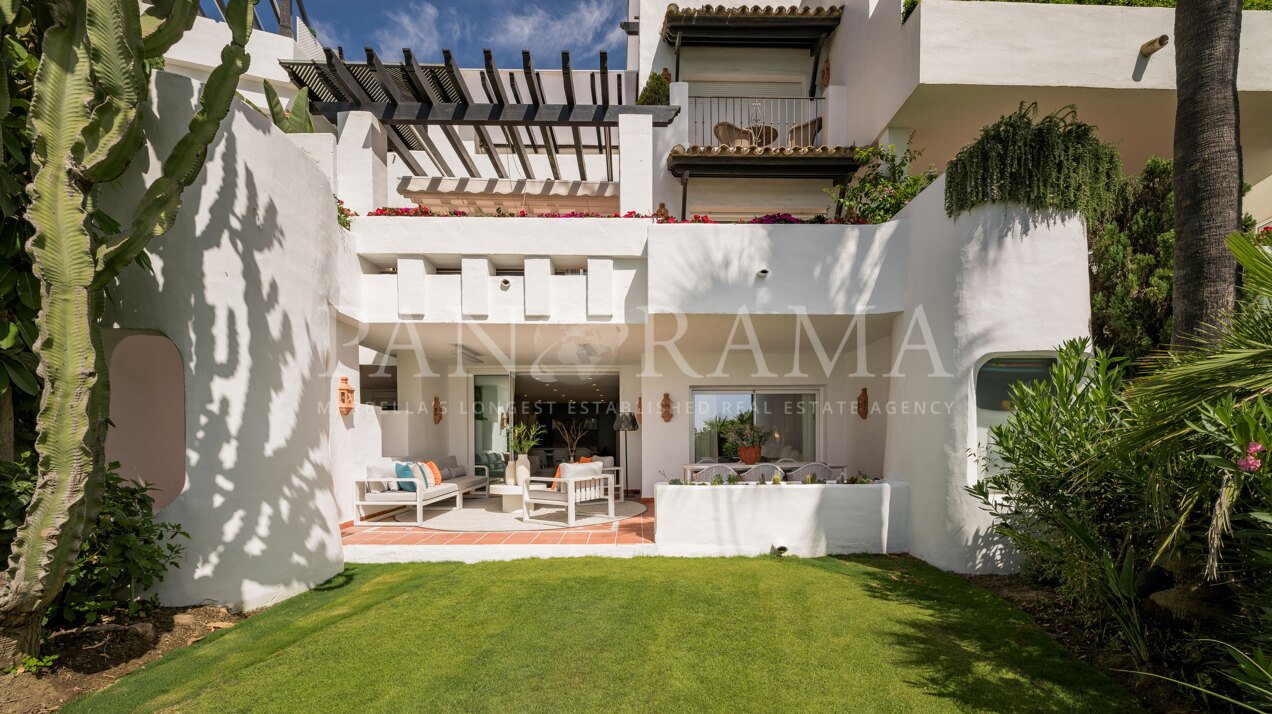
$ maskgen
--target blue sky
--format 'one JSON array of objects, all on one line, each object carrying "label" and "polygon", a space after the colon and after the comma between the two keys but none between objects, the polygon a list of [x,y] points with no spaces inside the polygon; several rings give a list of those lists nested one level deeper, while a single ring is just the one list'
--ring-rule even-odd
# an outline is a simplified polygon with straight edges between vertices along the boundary
[{"label": "blue sky", "polygon": [[[492,49],[500,69],[521,67],[521,50],[530,49],[538,69],[560,67],[560,51],[569,50],[575,68],[597,68],[599,50],[609,50],[609,67],[624,69],[626,39],[618,24],[624,19],[627,0],[348,0],[304,0],[309,15],[325,46],[343,46],[349,59],[363,59],[363,47],[371,46],[384,58],[400,58],[402,47],[410,47],[421,62],[440,62],[442,48],[451,48],[462,67],[481,67],[483,47]],[[263,2],[261,11],[269,12]]]}]

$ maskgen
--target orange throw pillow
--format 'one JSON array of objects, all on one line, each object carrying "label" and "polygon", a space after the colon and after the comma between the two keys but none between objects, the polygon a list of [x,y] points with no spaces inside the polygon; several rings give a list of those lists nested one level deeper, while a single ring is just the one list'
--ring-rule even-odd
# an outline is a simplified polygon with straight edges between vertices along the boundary
[{"label": "orange throw pillow", "polygon": [[558,481],[553,481],[548,490],[558,490],[558,484],[561,477],[561,465],[558,465],[554,477]]},{"label": "orange throw pillow", "polygon": [[589,456],[590,457],[580,457],[577,463],[591,463],[593,460],[593,458]]},{"label": "orange throw pillow", "polygon": [[436,486],[442,484],[442,476],[439,467],[432,461],[428,461],[422,463],[425,473],[431,477],[431,485]]}]

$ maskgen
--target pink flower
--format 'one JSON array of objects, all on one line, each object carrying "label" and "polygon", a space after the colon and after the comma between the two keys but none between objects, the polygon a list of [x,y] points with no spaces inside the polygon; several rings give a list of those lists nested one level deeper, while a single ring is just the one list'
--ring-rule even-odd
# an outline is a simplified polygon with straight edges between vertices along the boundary
[{"label": "pink flower", "polygon": [[1256,471],[1260,468],[1262,464],[1261,460],[1257,459],[1252,456],[1247,456],[1236,461],[1236,464],[1239,470],[1247,473]]},{"label": "pink flower", "polygon": [[1252,442],[1247,445],[1246,450],[1247,456],[1252,457],[1259,453],[1263,452],[1266,448],[1260,443],[1256,442]]}]

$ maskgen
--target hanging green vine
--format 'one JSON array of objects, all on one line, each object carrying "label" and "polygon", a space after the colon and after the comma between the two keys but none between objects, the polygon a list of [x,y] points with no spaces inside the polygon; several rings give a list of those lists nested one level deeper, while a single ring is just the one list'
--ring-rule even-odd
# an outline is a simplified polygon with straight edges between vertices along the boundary
[{"label": "hanging green vine", "polygon": [[947,166],[944,205],[951,219],[984,203],[1016,203],[1040,211],[1078,211],[1092,225],[1111,208],[1123,181],[1120,156],[1116,146],[1102,142],[1096,135],[1095,127],[1077,119],[1076,109],[1071,106],[1037,120],[1038,104],[1022,104],[1017,111],[984,128],[976,141],[961,150]]}]

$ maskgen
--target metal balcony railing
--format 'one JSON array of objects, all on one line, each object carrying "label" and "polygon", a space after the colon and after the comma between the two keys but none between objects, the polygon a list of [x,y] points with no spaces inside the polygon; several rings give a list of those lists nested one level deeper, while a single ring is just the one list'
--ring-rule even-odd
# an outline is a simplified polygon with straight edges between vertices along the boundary
[{"label": "metal balcony railing", "polygon": [[688,107],[690,144],[698,146],[758,147],[781,148],[816,146],[824,144],[822,111],[824,99],[803,97],[690,97]]}]

